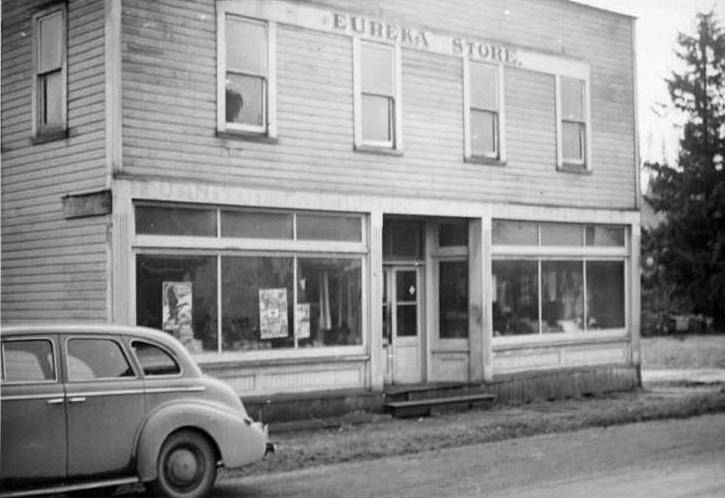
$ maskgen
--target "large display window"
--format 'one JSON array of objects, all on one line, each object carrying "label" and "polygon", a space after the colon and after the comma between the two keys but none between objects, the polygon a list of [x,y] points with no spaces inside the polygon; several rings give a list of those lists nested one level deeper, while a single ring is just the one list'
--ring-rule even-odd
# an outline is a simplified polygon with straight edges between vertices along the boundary
[{"label": "large display window", "polygon": [[[213,217],[215,207],[140,205],[136,210],[138,248],[136,256],[136,320],[138,324],[164,330],[178,338],[193,353],[220,353],[348,346],[363,344],[363,270],[365,251],[362,216],[349,214],[219,209]],[[191,213],[189,224],[205,216],[209,220],[219,220],[202,233],[193,233],[184,241],[193,246],[198,238],[214,234],[218,244],[202,242],[203,249],[143,247],[146,235],[152,235],[149,244],[157,245],[165,240],[157,235],[170,232],[157,229],[149,230],[151,213],[154,227],[163,227],[167,222],[177,226],[186,224],[184,213]],[[327,228],[314,226],[314,222],[327,224]],[[169,245],[180,242],[169,238]]]},{"label": "large display window", "polygon": [[590,225],[570,223],[544,223],[502,220],[494,220],[492,235],[492,298],[493,336],[537,335],[561,333],[582,333],[624,329],[626,325],[626,232],[624,226]]}]

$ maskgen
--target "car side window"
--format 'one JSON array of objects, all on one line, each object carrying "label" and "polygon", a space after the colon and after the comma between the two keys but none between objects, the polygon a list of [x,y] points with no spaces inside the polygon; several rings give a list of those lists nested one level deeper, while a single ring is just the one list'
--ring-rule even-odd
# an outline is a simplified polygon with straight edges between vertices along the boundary
[{"label": "car side window", "polygon": [[132,341],[132,348],[142,369],[144,376],[156,376],[177,375],[181,373],[180,367],[173,357],[159,347],[155,345],[140,341]]},{"label": "car side window", "polygon": [[135,375],[120,345],[114,340],[98,338],[70,338],[67,344],[67,357],[68,377],[70,381],[78,381],[98,379],[107,379],[131,377]]},{"label": "car side window", "polygon": [[3,341],[2,346],[2,369],[4,382],[20,382],[26,383],[56,381],[56,373],[52,342],[46,339],[30,339],[24,340]]}]

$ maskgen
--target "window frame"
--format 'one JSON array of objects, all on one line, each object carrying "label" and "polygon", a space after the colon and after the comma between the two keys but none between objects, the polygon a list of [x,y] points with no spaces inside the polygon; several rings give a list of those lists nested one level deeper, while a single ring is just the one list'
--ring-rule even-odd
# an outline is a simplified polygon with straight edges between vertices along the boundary
[{"label": "window frame", "polygon": [[[139,371],[144,379],[151,379],[178,378],[183,377],[184,373],[183,366],[176,360],[175,355],[171,351],[157,343],[141,338],[134,337],[130,339],[129,344],[130,350],[134,360],[138,367]],[[178,373],[174,374],[147,374],[137,352],[135,345],[136,343],[140,343],[154,347],[155,347],[165,353],[174,363],[178,369]]]},{"label": "window frame", "polygon": [[[555,74],[555,100],[557,168],[560,171],[570,172],[591,173],[592,167],[591,109],[591,98],[589,73],[588,68],[585,72],[575,73],[559,72]],[[583,82],[583,121],[564,119],[563,112],[562,85],[561,78],[579,80]],[[584,126],[584,131],[580,139],[584,142],[582,146],[583,156],[581,160],[576,160],[564,157],[563,146],[563,128],[565,122],[579,124]]]},{"label": "window frame", "polygon": [[[464,111],[464,161],[497,165],[506,165],[506,124],[504,79],[504,64],[492,64],[463,57],[463,89]],[[496,69],[497,75],[496,110],[473,108],[472,99],[471,63]],[[472,110],[491,112],[496,115],[496,136],[495,145],[497,150],[494,154],[478,155],[473,154],[472,119]]]},{"label": "window frame", "polygon": [[[631,228],[625,224],[620,225],[609,223],[592,223],[585,221],[573,223],[582,227],[582,245],[542,245],[542,225],[558,222],[553,220],[544,220],[495,218],[496,221],[522,221],[537,224],[537,244],[530,245],[494,244],[491,239],[491,262],[488,294],[489,298],[489,313],[493,317],[493,261],[535,261],[537,265],[537,284],[539,291],[538,314],[539,320],[538,333],[532,334],[493,336],[493,342],[500,345],[528,343],[549,343],[577,341],[587,342],[593,339],[626,338],[632,323],[631,291],[630,286],[632,271],[630,267],[631,237]],[[623,272],[624,326],[610,329],[594,329],[569,332],[543,333],[542,314],[542,287],[543,283],[542,266],[544,262],[575,261],[582,265],[584,306],[584,317],[587,312],[587,263],[607,261],[623,263]],[[620,246],[600,246],[586,245],[586,229],[591,226],[624,227],[624,244]]]},{"label": "window frame", "polygon": [[[362,306],[364,310],[370,298],[370,284],[367,277],[370,263],[369,242],[369,217],[366,213],[346,211],[325,211],[314,209],[277,209],[260,206],[244,206],[165,202],[138,199],[133,201],[132,206],[192,207],[217,210],[217,223],[220,223],[221,210],[261,212],[282,212],[337,216],[351,216],[360,217],[361,238],[360,242],[313,240],[301,240],[297,238],[296,220],[292,239],[274,239],[231,237],[222,237],[218,229],[216,237],[165,235],[136,234],[134,217],[131,213],[131,259],[127,274],[130,281],[128,319],[134,324],[138,318],[138,311],[135,306],[138,283],[136,272],[136,263],[138,255],[157,256],[211,256],[217,259],[217,342],[220,343],[222,336],[221,258],[225,256],[247,256],[256,257],[273,256],[292,257],[296,282],[297,258],[319,258],[357,259],[361,261]],[[197,362],[242,361],[293,359],[301,361],[305,358],[333,357],[338,355],[363,357],[368,349],[370,324],[368,315],[363,312],[361,327],[361,345],[342,345],[308,348],[285,348],[265,350],[229,351],[216,350],[192,354]],[[296,286],[292,286],[295,294],[287,297],[297,300]]]},{"label": "window frame", "polygon": [[[234,2],[218,2],[217,7],[217,103],[217,132],[242,136],[258,137],[263,136],[273,139],[277,138],[276,101],[277,91],[276,64],[276,21],[251,17],[235,8]],[[266,83],[262,105],[264,112],[264,124],[260,126],[240,123],[231,123],[226,121],[226,77],[227,73],[226,60],[227,53],[226,32],[227,16],[232,16],[258,24],[264,24],[267,37],[267,72],[266,77],[262,77]]]},{"label": "window frame", "polygon": [[[403,150],[402,105],[401,47],[397,44],[392,44],[363,40],[358,36],[352,37],[353,59],[354,127],[354,150],[363,151],[401,154]],[[362,51],[363,45],[381,46],[392,50],[392,63],[393,95],[389,96],[377,94],[370,95],[386,97],[393,100],[389,113],[389,126],[392,136],[390,141],[381,141],[365,140],[363,134],[363,99],[362,76],[363,69],[362,64]]]},{"label": "window frame", "polygon": [[[32,38],[33,65],[32,86],[32,138],[58,138],[65,137],[68,128],[67,113],[68,100],[67,73],[68,32],[67,19],[67,8],[65,4],[53,6],[38,12],[32,16],[31,24]],[[61,17],[60,69],[61,87],[61,124],[54,126],[44,125],[41,120],[41,86],[40,82],[43,75],[48,75],[51,71],[40,72],[39,68],[41,44],[39,39],[40,33],[39,25],[42,20],[59,13]]]}]

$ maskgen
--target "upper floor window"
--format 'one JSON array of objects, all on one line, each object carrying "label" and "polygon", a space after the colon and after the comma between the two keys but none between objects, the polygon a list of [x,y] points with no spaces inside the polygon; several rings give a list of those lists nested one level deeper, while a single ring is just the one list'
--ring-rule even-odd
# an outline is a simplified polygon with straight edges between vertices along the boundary
[{"label": "upper floor window", "polygon": [[222,11],[219,15],[218,36],[218,110],[217,115],[219,131],[265,134],[272,137],[276,136],[276,129],[274,117],[275,104],[274,37],[274,23],[239,16]]},{"label": "upper floor window", "polygon": [[465,157],[469,160],[486,160],[501,161],[505,160],[503,147],[504,143],[503,124],[503,116],[502,67],[482,63],[470,62],[466,59],[464,63],[465,83],[466,87],[464,91],[466,102],[465,110],[467,114],[465,121]]},{"label": "upper floor window", "polygon": [[371,147],[383,149],[400,150],[402,142],[401,123],[401,107],[399,85],[399,47],[375,43],[361,42],[355,38],[355,65],[357,72],[356,83],[358,87],[355,97],[356,111],[355,146],[359,148]]},{"label": "upper floor window", "polygon": [[66,53],[66,12],[64,6],[58,6],[35,15],[32,22],[33,34],[34,63],[33,98],[33,136],[40,136],[58,132],[64,132],[66,128],[66,72],[67,68]]},{"label": "upper floor window", "polygon": [[588,159],[590,145],[588,138],[589,134],[588,125],[587,84],[585,80],[561,76],[558,79],[558,95],[557,110],[559,115],[558,124],[558,155],[559,167],[589,170],[590,166]]}]

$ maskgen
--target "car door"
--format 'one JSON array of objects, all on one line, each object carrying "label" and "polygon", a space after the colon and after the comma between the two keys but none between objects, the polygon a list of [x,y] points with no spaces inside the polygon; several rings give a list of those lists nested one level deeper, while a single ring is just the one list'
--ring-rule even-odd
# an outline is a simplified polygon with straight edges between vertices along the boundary
[{"label": "car door", "polygon": [[0,387],[1,423],[0,440],[0,479],[5,482],[15,481],[20,482],[64,479],[66,469],[66,418],[63,386],[60,380],[58,356],[58,336],[53,334],[3,337],[1,351],[2,379]]},{"label": "car door", "polygon": [[94,475],[99,476],[128,475],[133,473],[132,463],[137,432],[144,419],[144,402],[142,381],[133,368],[124,344],[118,337],[107,335],[69,335],[64,338],[65,361],[65,375],[68,422],[68,476],[72,478]]}]

